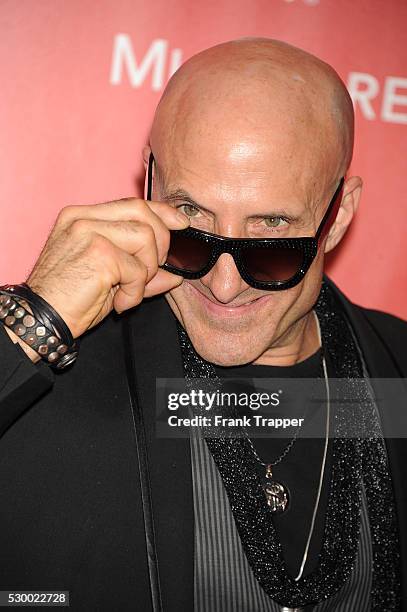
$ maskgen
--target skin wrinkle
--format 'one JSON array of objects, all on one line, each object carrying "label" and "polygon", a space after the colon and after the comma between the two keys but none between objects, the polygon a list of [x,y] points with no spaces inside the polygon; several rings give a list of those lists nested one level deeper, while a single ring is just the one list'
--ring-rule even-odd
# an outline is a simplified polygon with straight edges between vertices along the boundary
[{"label": "skin wrinkle", "polygon": [[[191,225],[226,236],[274,237],[314,235],[341,177],[346,173],[352,157],[353,135],[353,107],[345,86],[331,67],[314,56],[285,43],[268,39],[245,39],[221,44],[197,54],[185,63],[170,80],[157,108],[150,139],[156,162],[153,198],[160,201],[165,193],[183,190],[197,203],[208,209],[191,218]],[[204,359],[224,366],[248,363],[269,363],[275,365],[290,365],[308,357],[318,347],[315,321],[310,311],[319,293],[323,271],[324,253],[334,247],[342,237],[357,207],[362,181],[356,176],[346,180],[340,212],[304,280],[294,288],[278,292],[258,290],[248,286],[240,276],[230,255],[222,254],[214,268],[202,279],[185,281],[166,295],[169,305],[187,331],[196,350]],[[258,216],[282,209],[299,220],[283,227],[269,228]],[[232,309],[248,302],[252,304],[243,312]],[[180,206],[184,201],[172,200],[171,205]],[[149,148],[144,152],[147,161]],[[215,312],[211,304],[219,306]]]}]

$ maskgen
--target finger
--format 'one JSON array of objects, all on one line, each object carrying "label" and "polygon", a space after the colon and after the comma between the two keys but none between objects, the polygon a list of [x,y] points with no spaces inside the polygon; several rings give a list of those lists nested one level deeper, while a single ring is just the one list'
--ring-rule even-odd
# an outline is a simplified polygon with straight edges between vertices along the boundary
[{"label": "finger", "polygon": [[153,279],[146,284],[144,293],[144,297],[151,297],[169,291],[182,284],[183,280],[183,277],[173,274],[165,270],[159,269],[157,273],[153,278]]},{"label": "finger", "polygon": [[165,225],[168,229],[184,229],[190,225],[190,218],[182,212],[179,208],[175,208],[174,206],[167,203],[161,202],[145,201],[147,206],[155,216],[159,218]]},{"label": "finger", "polygon": [[125,199],[100,204],[73,206],[68,206],[62,209],[59,214],[57,220],[57,224],[61,229],[65,229],[77,219],[96,219],[108,221],[131,220],[137,220],[148,223],[162,225],[170,229],[181,229],[187,227],[190,222],[189,218],[179,210],[167,203],[163,202],[153,202],[135,198],[123,198]]},{"label": "finger", "polygon": [[137,258],[117,249],[117,258],[116,256],[118,275],[116,279],[119,287],[114,296],[113,302],[113,306],[118,313],[138,305],[142,300],[144,296],[144,292],[147,278],[147,269],[143,262]]}]

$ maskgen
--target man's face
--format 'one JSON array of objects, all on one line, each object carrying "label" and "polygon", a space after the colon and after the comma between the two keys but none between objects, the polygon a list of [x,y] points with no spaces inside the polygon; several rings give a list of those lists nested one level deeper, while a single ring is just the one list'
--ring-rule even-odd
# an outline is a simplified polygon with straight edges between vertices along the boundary
[{"label": "man's face", "polygon": [[[319,185],[315,170],[321,171],[320,165],[313,167],[309,148],[294,134],[281,136],[282,141],[275,137],[271,142],[260,133],[250,137],[243,133],[239,136],[238,125],[231,130],[222,130],[222,139],[218,138],[215,129],[211,138],[208,127],[203,142],[195,135],[180,146],[165,148],[157,158],[157,171],[153,194],[154,199],[167,201],[191,218],[191,226],[228,237],[275,238],[309,236],[314,235],[337,185],[328,185],[322,178]],[[323,254],[321,249],[302,282],[290,290],[276,291],[257,290],[251,287],[241,278],[231,255],[224,253],[206,276],[196,280],[187,280],[166,295],[169,305],[186,330],[197,352],[207,361],[227,366],[253,362],[285,343],[297,332],[303,318],[312,307],[319,293],[323,268]]]},{"label": "man's face", "polygon": [[[221,44],[198,54],[186,62],[172,78],[156,111],[149,141],[157,164],[152,198],[170,202],[191,217],[191,226],[228,237],[272,238],[314,236],[326,209],[350,161],[353,141],[353,107],[345,87],[331,68],[313,56],[284,43],[262,39],[250,39]],[[169,304],[188,334],[197,352],[206,360],[226,366],[248,363],[294,363],[310,354],[318,345],[315,323],[309,314],[319,294],[323,269],[324,241],[321,241],[319,252],[302,282],[289,290],[277,291],[257,290],[247,285],[241,277],[231,256],[224,253],[206,276],[198,280],[187,280],[166,295]],[[340,213],[327,241],[327,248],[333,248],[346,230],[357,204],[357,198],[349,195],[349,179],[346,183]],[[360,193],[360,180],[355,178],[352,189],[354,193]],[[308,347],[299,348],[311,337]]]}]

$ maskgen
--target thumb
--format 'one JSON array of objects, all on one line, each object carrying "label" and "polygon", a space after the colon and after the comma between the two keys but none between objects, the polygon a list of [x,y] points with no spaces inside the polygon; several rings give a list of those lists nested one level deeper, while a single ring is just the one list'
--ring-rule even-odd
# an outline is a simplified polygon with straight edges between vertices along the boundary
[{"label": "thumb", "polygon": [[158,294],[166,292],[182,284],[183,280],[183,277],[174,274],[170,272],[165,270],[159,269],[156,275],[146,284],[144,293],[144,297],[151,297]]}]

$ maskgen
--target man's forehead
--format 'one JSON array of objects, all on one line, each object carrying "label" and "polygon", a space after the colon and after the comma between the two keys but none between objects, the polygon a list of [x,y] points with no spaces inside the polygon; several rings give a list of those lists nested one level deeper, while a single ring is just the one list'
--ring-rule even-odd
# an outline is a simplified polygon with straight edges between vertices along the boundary
[{"label": "man's forehead", "polygon": [[324,202],[324,187],[302,173],[296,174],[288,169],[284,173],[268,170],[253,172],[222,173],[222,169],[214,164],[193,164],[190,159],[181,164],[172,164],[170,172],[160,172],[160,166],[156,167],[157,182],[159,187],[157,195],[164,200],[175,204],[190,203],[199,207],[205,212],[221,218],[242,218],[260,216],[281,216],[297,220],[309,218]]},{"label": "man's forehead", "polygon": [[229,132],[219,131],[214,139],[201,139],[192,134],[189,140],[174,138],[155,154],[157,159],[156,172],[158,184],[170,190],[183,189],[193,194],[206,194],[209,199],[228,199],[254,201],[283,197],[301,201],[313,199],[316,183],[323,191],[324,185],[320,178],[322,165],[326,163],[327,158],[311,145],[308,138],[263,132],[250,138],[237,137],[232,128]]}]

